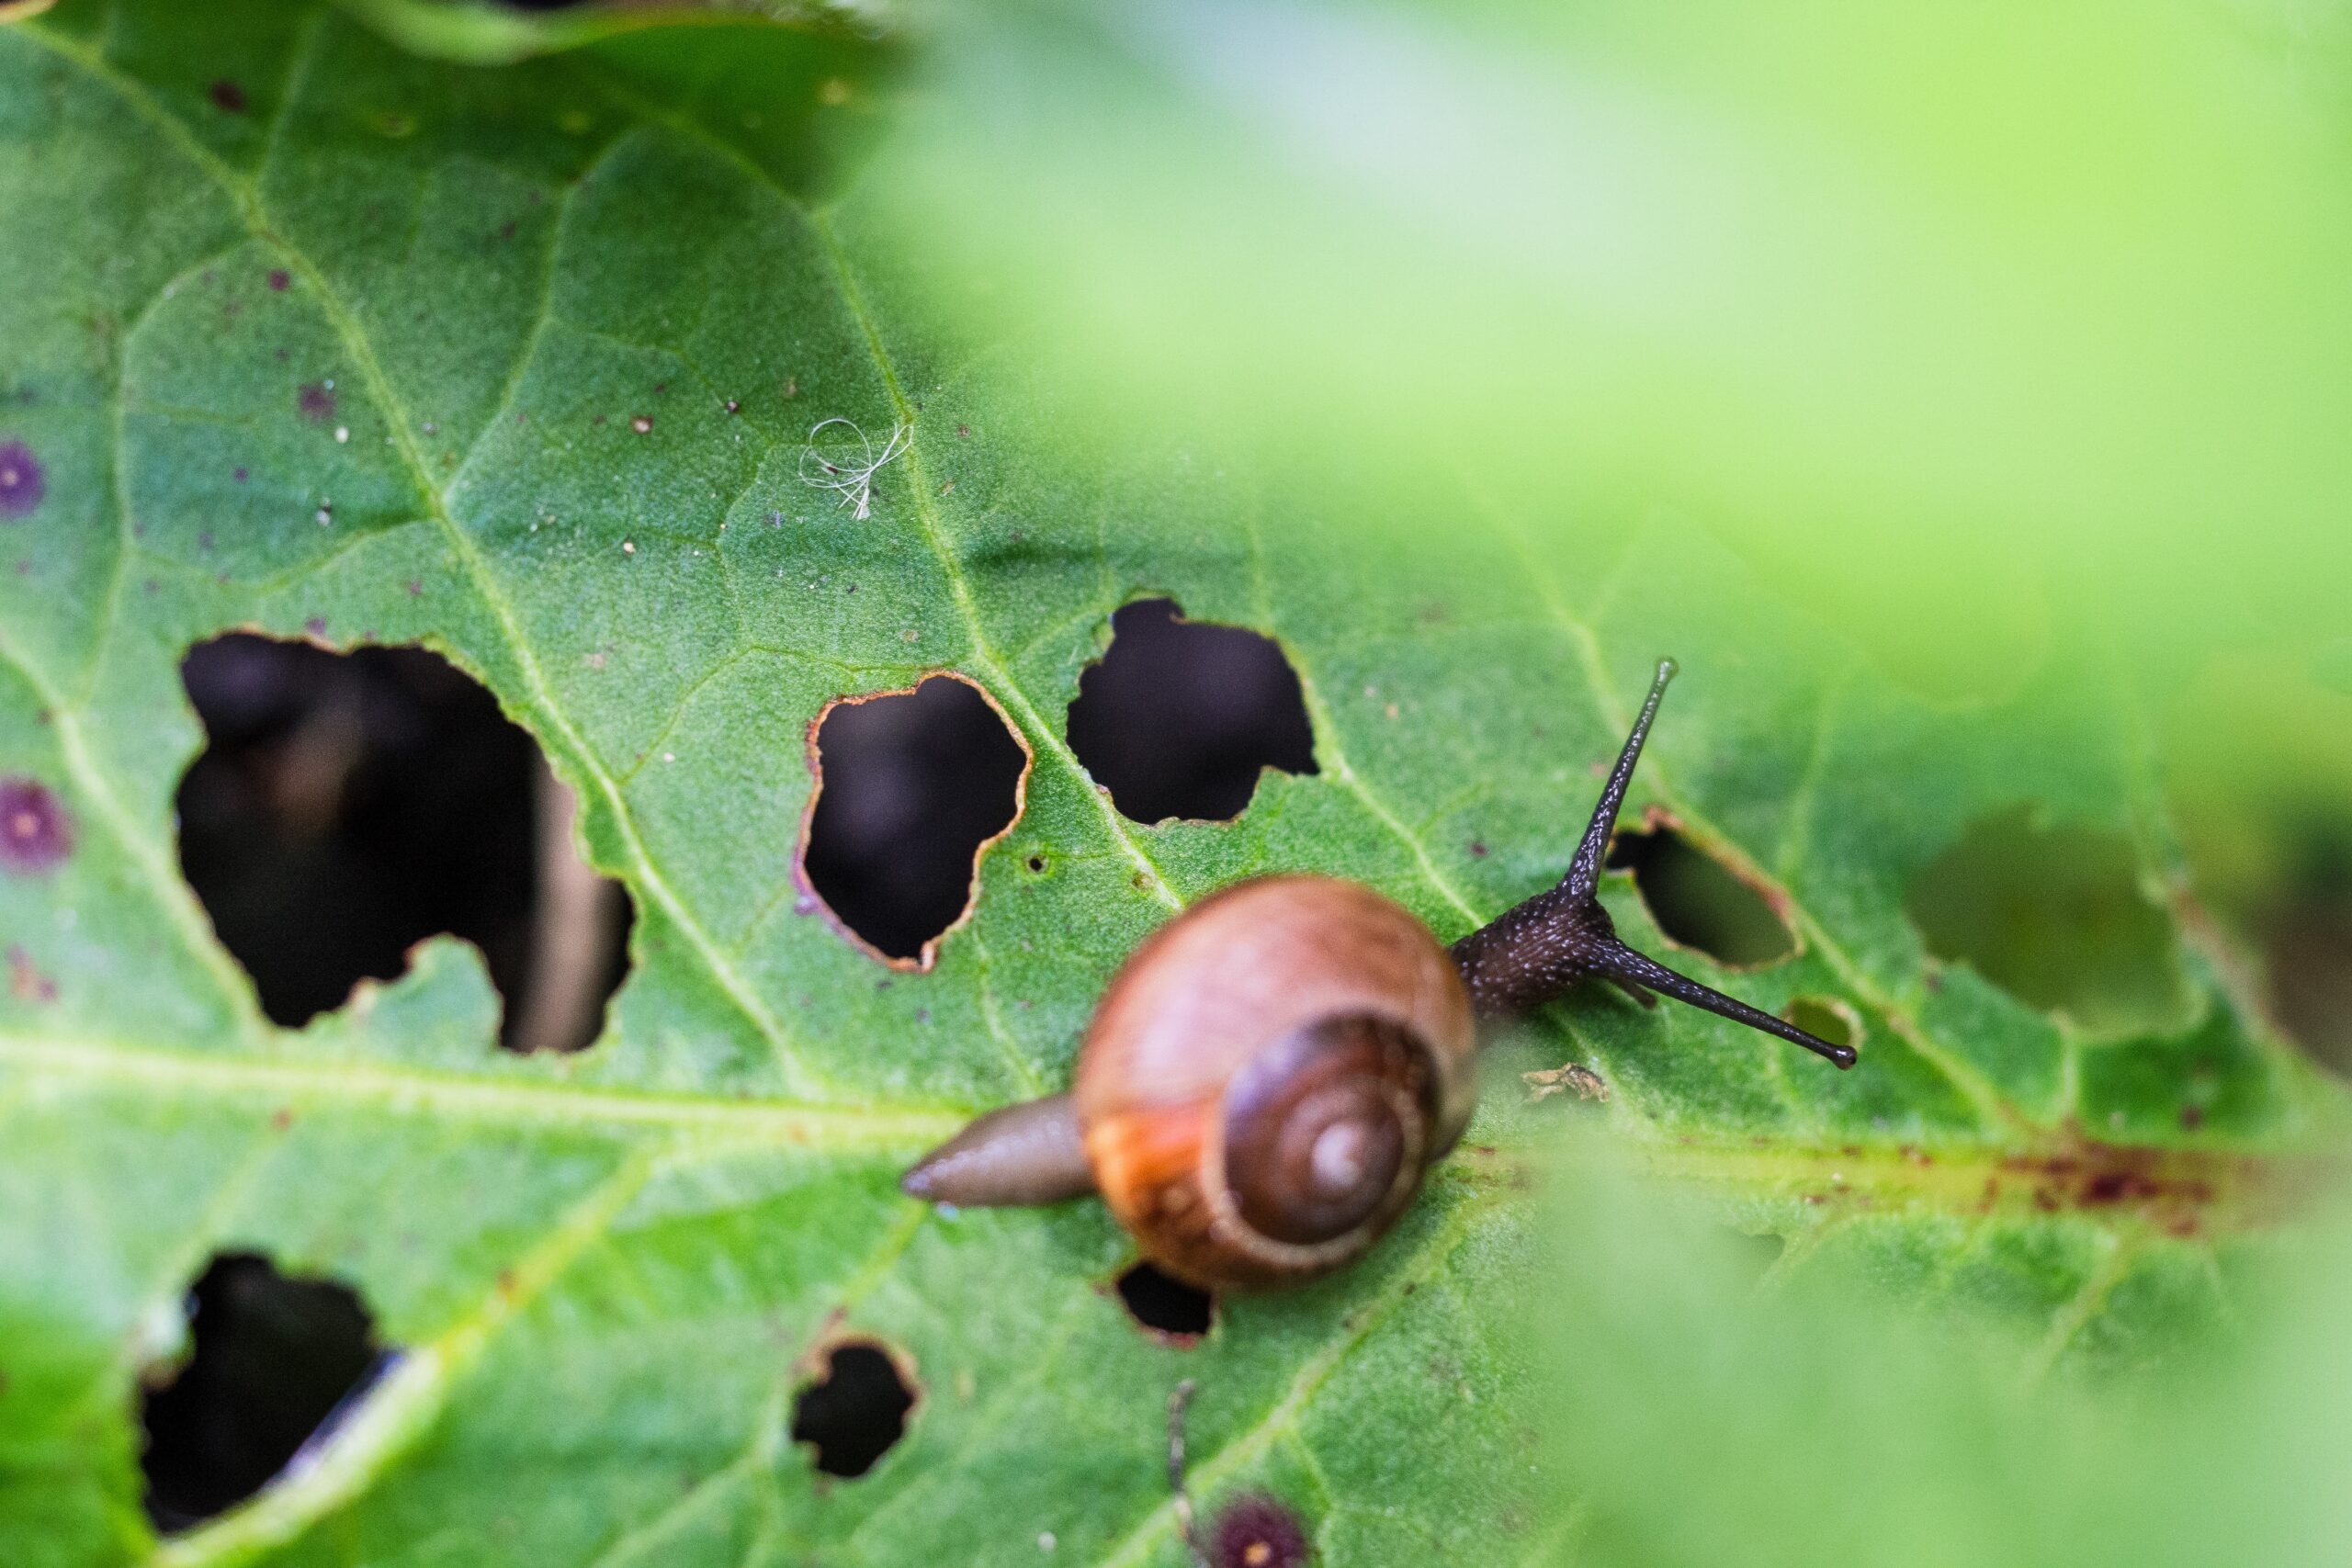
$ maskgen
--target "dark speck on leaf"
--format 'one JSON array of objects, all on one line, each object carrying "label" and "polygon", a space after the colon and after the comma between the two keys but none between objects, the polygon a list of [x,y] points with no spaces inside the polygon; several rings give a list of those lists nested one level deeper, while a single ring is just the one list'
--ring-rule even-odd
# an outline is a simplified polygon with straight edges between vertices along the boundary
[{"label": "dark speck on leaf", "polygon": [[313,616],[305,621],[305,630],[311,637],[324,639],[327,634],[327,623],[324,618]]},{"label": "dark speck on leaf", "polygon": [[2205,1121],[2205,1113],[2201,1108],[2192,1103],[2181,1106],[2178,1115],[2179,1123],[2184,1130],[2193,1132],[2200,1128]]},{"label": "dark speck on leaf", "polygon": [[303,384],[298,390],[298,409],[303,416],[316,423],[323,423],[334,416],[336,405],[334,392],[322,382]]},{"label": "dark speck on leaf", "polygon": [[499,237],[503,240],[512,240],[515,234],[517,226],[514,220],[510,220],[504,222],[499,230]]},{"label": "dark speck on leaf", "polygon": [[62,806],[49,789],[34,781],[19,777],[0,777],[0,869],[21,874],[46,874],[67,857],[72,849],[73,830]]},{"label": "dark speck on leaf", "polygon": [[17,441],[0,442],[0,519],[12,520],[28,515],[40,503],[45,493],[44,469],[26,445]]},{"label": "dark speck on leaf", "polygon": [[956,427],[956,435],[959,438],[969,438],[971,433],[968,424],[958,423]]},{"label": "dark speck on leaf", "polygon": [[286,269],[272,269],[267,275],[267,283],[270,289],[278,292],[285,292],[290,287],[290,276]]},{"label": "dark speck on leaf", "polygon": [[1212,1532],[1210,1557],[1216,1568],[1298,1568],[1309,1561],[1311,1551],[1305,1530],[1295,1514],[1282,1503],[1265,1495],[1249,1494],[1236,1499],[1220,1514]]},{"label": "dark speck on leaf", "polygon": [[235,81],[220,77],[210,84],[208,95],[215,107],[225,113],[243,114],[247,108],[246,95]]},{"label": "dark speck on leaf", "polygon": [[9,992],[18,1001],[44,1004],[55,1001],[58,992],[55,982],[39,969],[27,951],[20,945],[11,943],[6,952],[10,973]]},{"label": "dark speck on leaf", "polygon": [[1469,848],[1470,854],[1475,858],[1485,858],[1489,852],[1488,847],[1482,841],[1473,841]]},{"label": "dark speck on leaf", "polygon": [[242,484],[247,482],[249,477],[248,470],[244,466],[239,466],[233,469],[233,479],[235,482]]},{"label": "dark speck on leaf", "polygon": [[731,415],[740,412],[740,402],[736,400],[730,399],[726,400],[725,405],[726,412]]}]

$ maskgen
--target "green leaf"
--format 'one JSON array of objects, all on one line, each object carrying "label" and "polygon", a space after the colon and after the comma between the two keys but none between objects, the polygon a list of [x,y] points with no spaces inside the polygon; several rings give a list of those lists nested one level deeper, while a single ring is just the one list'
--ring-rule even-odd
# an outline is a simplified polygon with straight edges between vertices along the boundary
[{"label": "green leaf", "polygon": [[[1770,592],[1712,536],[1674,523],[1562,531],[1464,480],[1363,462],[1261,466],[1169,429],[1103,447],[1012,334],[976,339],[863,164],[899,80],[889,46],[763,27],[635,31],[497,71],[414,59],[333,8],[91,2],[0,31],[0,435],[39,466],[38,502],[0,521],[0,773],[50,792],[71,832],[60,864],[0,871],[0,917],[19,980],[0,1001],[0,1537],[42,1564],[137,1561],[154,1546],[138,1512],[137,1381],[204,1259],[237,1248],[354,1284],[403,1358],[305,1470],[160,1551],[165,1562],[1182,1562],[1161,1416],[1169,1389],[1194,1378],[1193,1485],[1207,1505],[1246,1485],[1291,1501],[1332,1563],[1539,1561],[1574,1483],[1533,1472],[1519,1320],[1543,1252],[1521,1179],[1568,1128],[1562,1101],[1528,1102],[1516,1075],[1574,1060],[1610,1084],[1609,1124],[1743,1229],[1786,1237],[1776,1278],[1849,1264],[2025,1337],[2031,1366],[2128,1364],[2226,1320],[2241,1259],[2336,1099],[2262,1029],[2192,905],[2130,689],[2056,660],[1994,704],[1931,705]],[[901,1198],[896,1173],[974,1111],[1057,1088],[1103,979],[1173,909],[1256,870],[1309,867],[1373,883],[1453,938],[1557,877],[1654,658],[1685,662],[1633,798],[1769,893],[1798,951],[1752,974],[1676,961],[1767,1008],[1834,1000],[1860,1021],[1865,1066],[1849,1076],[1694,1012],[1580,995],[1498,1054],[1479,1121],[1396,1235],[1362,1267],[1291,1295],[1223,1303],[1217,1332],[1190,1353],[1137,1334],[1103,1287],[1130,1248],[1097,1206],[951,1215]],[[200,737],[175,673],[190,643],[241,626],[335,642],[424,642],[483,680],[579,794],[587,853],[634,896],[633,968],[601,1043],[569,1061],[503,1055],[479,958],[448,941],[303,1032],[272,1028],[177,871],[171,798]],[[1023,817],[984,863],[977,913],[921,976],[888,973],[792,897],[808,723],[836,696],[900,688],[939,668],[966,673],[1001,704],[1032,755]],[[1307,694],[1319,772],[1267,777],[1238,822],[1132,824],[1094,787],[1064,742],[1064,712],[1118,604],[1147,591],[1280,637]],[[2170,967],[2136,1034],[2096,1033],[1927,950],[1905,906],[1917,879],[1978,826],[2017,809],[2117,851]],[[867,1478],[826,1483],[787,1435],[812,1353],[844,1332],[894,1346],[922,1393],[906,1438]],[[831,417],[912,434],[860,521],[798,477],[811,426]],[[1668,945],[1626,878],[1606,897],[1638,945]]]}]

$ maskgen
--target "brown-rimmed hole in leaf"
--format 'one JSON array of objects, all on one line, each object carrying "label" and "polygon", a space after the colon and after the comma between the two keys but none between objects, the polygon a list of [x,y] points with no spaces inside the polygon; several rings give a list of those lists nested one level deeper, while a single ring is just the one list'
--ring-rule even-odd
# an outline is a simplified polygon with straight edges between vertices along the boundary
[{"label": "brown-rimmed hole in leaf", "polygon": [[1733,1269],[1744,1279],[1761,1281],[1786,1252],[1786,1237],[1773,1232],[1750,1232],[1733,1225],[1724,1225],[1720,1229],[1724,1239],[1724,1254]]},{"label": "brown-rimmed hole in leaf", "polygon": [[897,967],[929,968],[939,941],[967,916],[978,896],[979,861],[989,847],[1011,830],[1022,808],[1030,753],[1008,718],[978,685],[957,674],[929,675],[911,689],[836,700],[810,728],[809,753],[816,784],[803,834],[800,865],[804,883],[841,927]]},{"label": "brown-rimmed hole in leaf", "polygon": [[1208,1556],[1215,1568],[1300,1568],[1313,1558],[1312,1543],[1302,1519],[1287,1505],[1265,1493],[1250,1492],[1238,1495],[1221,1506],[1209,1531]]},{"label": "brown-rimmed hole in leaf", "polygon": [[1133,1321],[1167,1343],[1187,1348],[1210,1332],[1215,1319],[1215,1295],[1172,1276],[1148,1261],[1138,1261],[1117,1276],[1113,1288]]},{"label": "brown-rimmed hole in leaf", "polygon": [[398,977],[418,941],[447,931],[477,945],[505,1003],[500,1038],[512,1050],[576,1050],[598,1033],[608,999],[626,975],[630,902],[620,886],[587,868],[572,844],[571,793],[552,775],[534,738],[503,716],[492,694],[438,655],[413,646],[365,647],[347,652],[236,632],[195,646],[182,663],[182,681],[209,739],[183,779],[177,795],[181,867],[224,945],[251,976],[264,1012],[287,1027],[343,1005],[357,981]]},{"label": "brown-rimmed hole in leaf", "polygon": [[1813,997],[1800,997],[1792,999],[1781,1014],[1785,1021],[1832,1044],[1860,1047],[1863,1043],[1864,1032],[1859,1016],[1849,1005],[1838,999]]},{"label": "brown-rimmed hole in leaf", "polygon": [[1663,933],[1678,945],[1700,952],[1728,967],[1755,967],[1785,959],[1796,951],[1794,936],[1762,892],[1666,821],[1640,829],[1622,829],[1615,836],[1606,863],[1611,868],[1630,871],[1645,906]]},{"label": "brown-rimmed hole in leaf", "polygon": [[2102,1035],[2160,1032],[2184,1023],[2189,1000],[2169,916],[2141,890],[2138,862],[2130,841],[2119,833],[2073,825],[2043,826],[2030,807],[2020,807],[1980,819],[1914,877],[1905,905],[1929,953],[1944,961],[1967,964],[1986,979],[2031,1006],[2064,1015],[2080,1028]]},{"label": "brown-rimmed hole in leaf", "polygon": [[2300,828],[2293,868],[2258,919],[2266,954],[2271,1007],[2280,1027],[2321,1061],[2339,1072],[2352,1073],[2352,826],[2331,814],[2316,813]]},{"label": "brown-rimmed hole in leaf", "polygon": [[356,1292],[336,1280],[284,1275],[269,1259],[247,1252],[214,1256],[185,1298],[191,1349],[183,1364],[156,1375],[143,1387],[140,1417],[144,1429],[145,1507],[157,1530],[168,1532],[190,1528],[254,1495],[305,1451],[327,1441],[394,1359],[378,1344],[370,1314]]},{"label": "brown-rimmed hole in leaf", "polygon": [[1301,774],[1316,773],[1312,731],[1298,677],[1277,642],[1249,628],[1184,620],[1175,601],[1162,598],[1130,603],[1112,616],[1112,640],[1102,658],[1083,671],[1068,714],[1067,737],[1072,753],[1125,818],[1148,824],[1171,818],[1228,820],[1249,806],[1264,768]]},{"label": "brown-rimmed hole in leaf", "polygon": [[849,1340],[833,1344],[825,1349],[819,1376],[797,1390],[790,1429],[791,1439],[812,1446],[814,1467],[824,1474],[849,1480],[865,1475],[902,1436],[917,1397],[895,1359],[882,1348],[867,1341]]}]

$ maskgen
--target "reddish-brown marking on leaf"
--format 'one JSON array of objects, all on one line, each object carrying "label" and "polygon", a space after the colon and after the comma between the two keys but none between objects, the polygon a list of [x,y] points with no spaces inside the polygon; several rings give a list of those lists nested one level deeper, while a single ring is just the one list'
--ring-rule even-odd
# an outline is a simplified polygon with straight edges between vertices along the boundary
[{"label": "reddish-brown marking on leaf", "polygon": [[239,84],[229,78],[220,78],[211,82],[207,95],[215,107],[225,113],[243,114],[247,107],[246,96]]},{"label": "reddish-brown marking on leaf", "polygon": [[20,1001],[45,1005],[55,1000],[58,993],[55,982],[39,969],[24,947],[12,943],[6,952],[10,974],[9,987],[11,996]]},{"label": "reddish-brown marking on leaf", "polygon": [[290,275],[286,269],[271,269],[266,276],[267,286],[272,291],[284,292],[290,287]]},{"label": "reddish-brown marking on leaf", "polygon": [[2086,1140],[2053,1154],[2014,1157],[2004,1162],[2004,1168],[2030,1181],[2033,1205],[2041,1212],[2132,1210],[2176,1235],[2197,1229],[2200,1215],[2222,1201],[2225,1191],[2240,1196],[2258,1196],[2266,1173],[2253,1159],[2111,1145]]},{"label": "reddish-brown marking on leaf", "polygon": [[314,423],[322,423],[334,417],[337,402],[334,391],[322,382],[305,383],[298,389],[297,405],[300,413]]}]

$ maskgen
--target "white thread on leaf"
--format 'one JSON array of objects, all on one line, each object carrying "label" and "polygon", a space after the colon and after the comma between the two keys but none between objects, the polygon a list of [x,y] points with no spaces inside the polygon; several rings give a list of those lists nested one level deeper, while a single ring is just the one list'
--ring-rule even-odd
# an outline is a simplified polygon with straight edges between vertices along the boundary
[{"label": "white thread on leaf", "polygon": [[[870,517],[872,481],[876,473],[904,453],[910,442],[912,426],[905,423],[895,424],[884,447],[877,453],[861,427],[850,419],[835,416],[813,425],[799,460],[799,476],[805,485],[837,492],[841,504],[853,508],[854,519],[863,521]],[[846,434],[829,446],[832,455],[819,449],[820,434],[832,425],[842,427]],[[851,456],[851,441],[855,443],[855,456]]]}]

